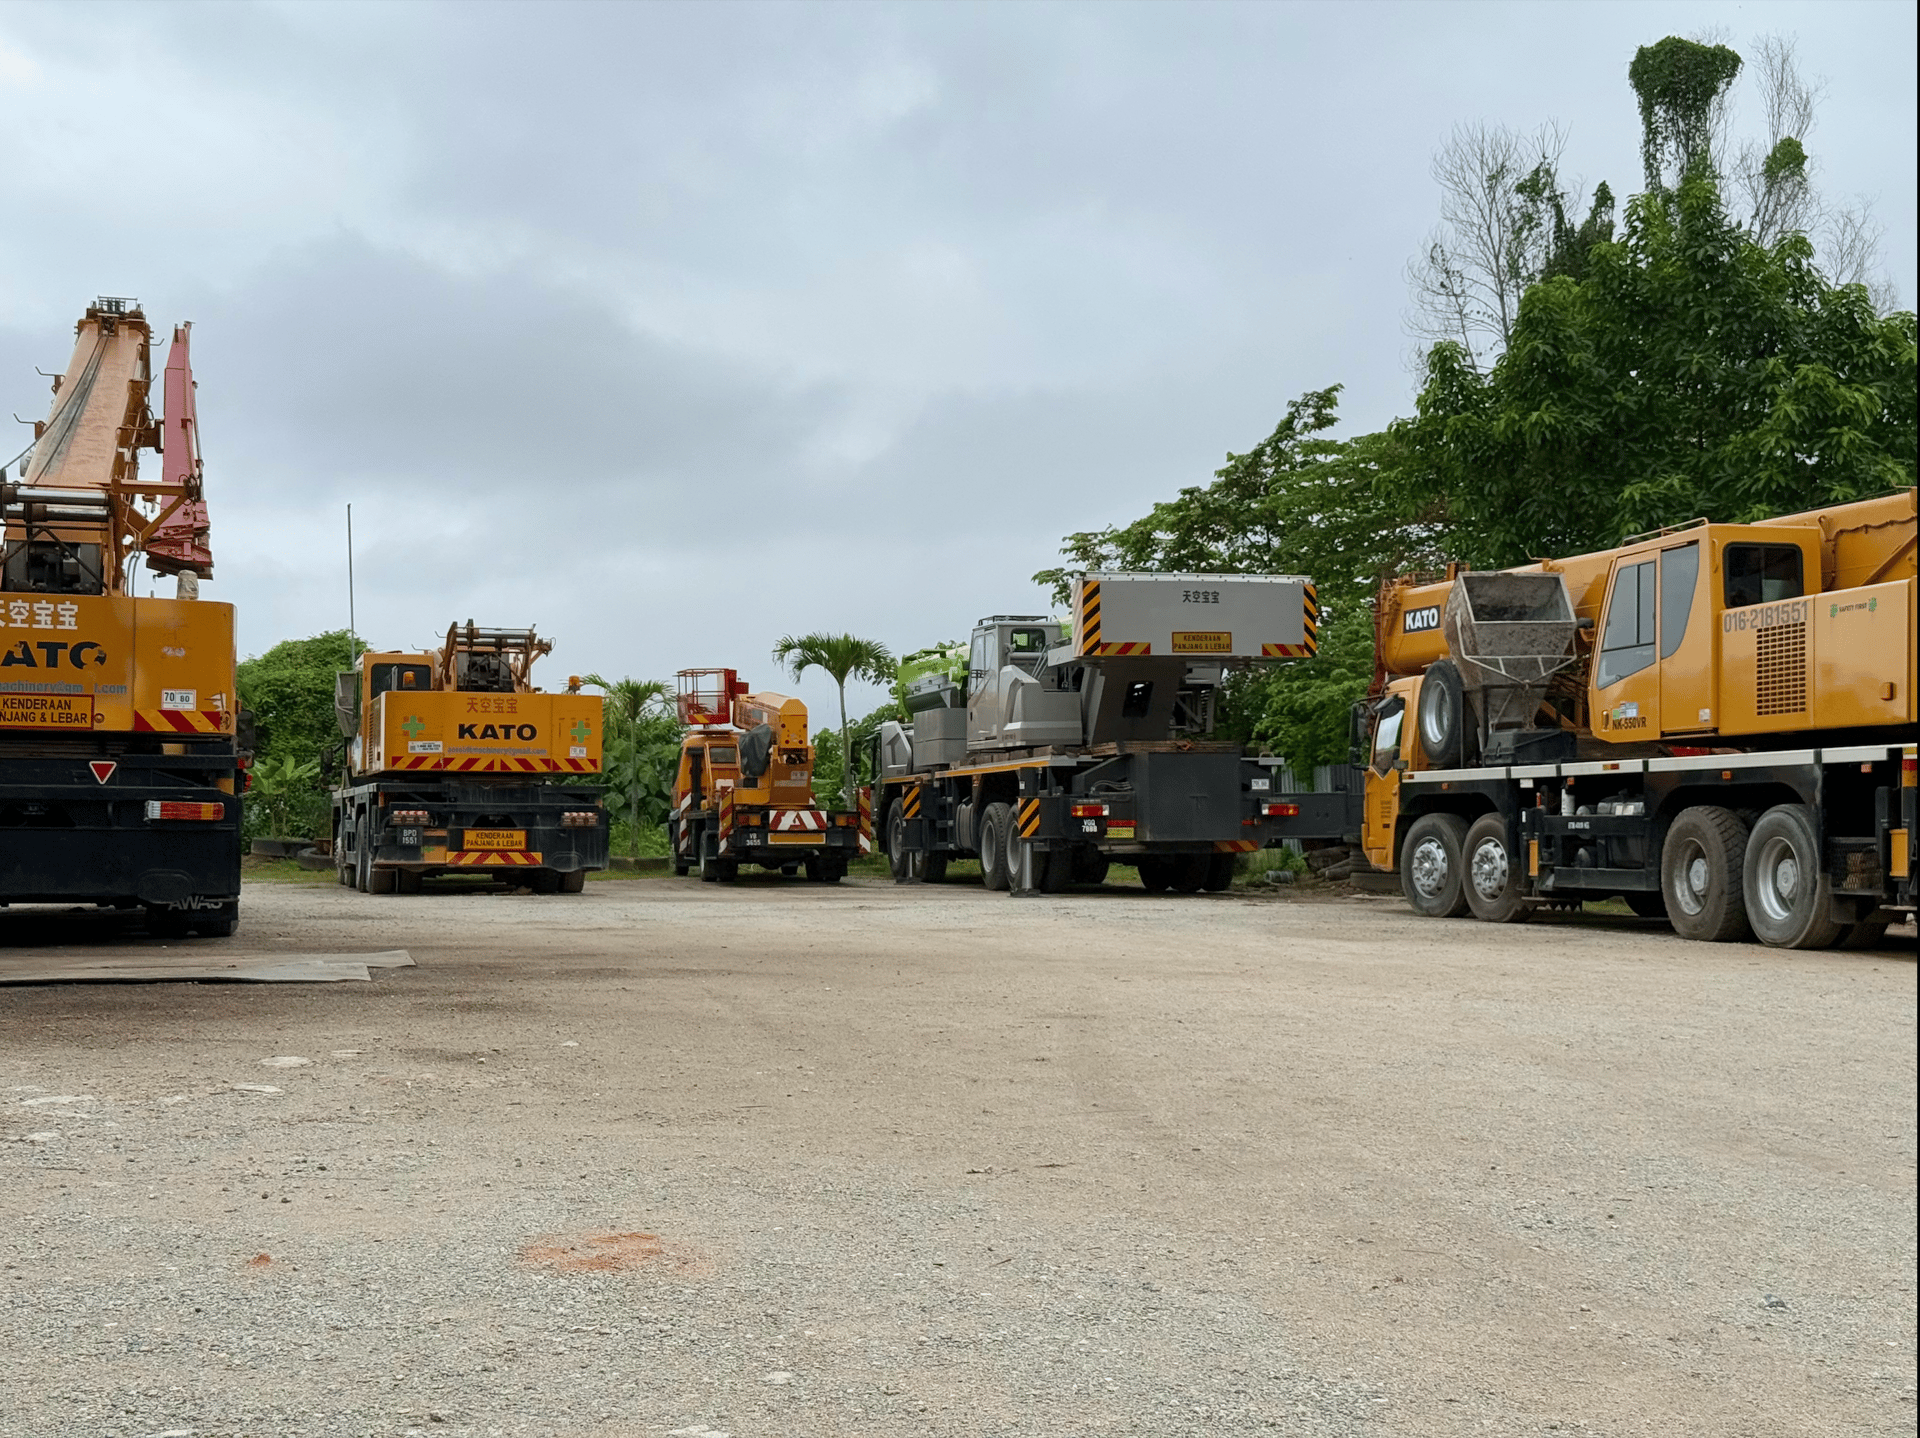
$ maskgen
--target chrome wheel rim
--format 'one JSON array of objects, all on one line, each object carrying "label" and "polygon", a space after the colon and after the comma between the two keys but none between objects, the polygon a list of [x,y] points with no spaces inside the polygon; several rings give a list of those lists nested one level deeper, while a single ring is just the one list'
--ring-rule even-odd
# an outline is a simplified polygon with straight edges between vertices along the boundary
[{"label": "chrome wheel rim", "polygon": [[1489,836],[1476,847],[1469,864],[1470,879],[1478,896],[1488,902],[1496,901],[1503,896],[1509,882],[1509,862],[1505,844]]},{"label": "chrome wheel rim", "polygon": [[1416,890],[1425,898],[1436,898],[1446,885],[1449,869],[1445,847],[1438,838],[1429,836],[1415,846],[1409,862],[1409,875]]},{"label": "chrome wheel rim", "polygon": [[1684,845],[1674,870],[1671,897],[1681,910],[1689,915],[1699,915],[1704,908],[1707,890],[1711,881],[1711,869],[1703,850],[1697,842],[1689,841]]},{"label": "chrome wheel rim", "polygon": [[1801,889],[1802,874],[1799,856],[1790,840],[1780,835],[1769,839],[1761,850],[1757,867],[1755,900],[1767,918],[1775,922],[1784,922],[1790,918]]}]

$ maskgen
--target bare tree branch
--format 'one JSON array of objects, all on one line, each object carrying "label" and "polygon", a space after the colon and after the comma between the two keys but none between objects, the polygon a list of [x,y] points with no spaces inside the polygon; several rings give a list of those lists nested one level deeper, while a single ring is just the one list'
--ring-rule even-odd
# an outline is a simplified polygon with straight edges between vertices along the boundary
[{"label": "bare tree branch", "polygon": [[1461,345],[1475,369],[1484,369],[1506,347],[1524,290],[1542,273],[1553,236],[1538,207],[1518,193],[1520,184],[1541,165],[1556,169],[1567,138],[1559,126],[1550,122],[1531,134],[1478,123],[1457,125],[1433,158],[1432,175],[1441,192],[1441,221],[1429,237],[1423,253],[1408,263],[1407,275],[1413,307],[1407,318],[1408,331],[1425,345],[1447,340]]}]

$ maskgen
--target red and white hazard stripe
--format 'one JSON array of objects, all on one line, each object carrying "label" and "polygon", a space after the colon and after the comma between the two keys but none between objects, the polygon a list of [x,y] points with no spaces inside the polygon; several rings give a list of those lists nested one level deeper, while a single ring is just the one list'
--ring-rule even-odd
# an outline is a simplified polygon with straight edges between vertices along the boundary
[{"label": "red and white hazard stripe", "polygon": [[825,816],[819,810],[806,809],[802,810],[774,810],[771,828],[777,832],[824,832],[827,827]]}]

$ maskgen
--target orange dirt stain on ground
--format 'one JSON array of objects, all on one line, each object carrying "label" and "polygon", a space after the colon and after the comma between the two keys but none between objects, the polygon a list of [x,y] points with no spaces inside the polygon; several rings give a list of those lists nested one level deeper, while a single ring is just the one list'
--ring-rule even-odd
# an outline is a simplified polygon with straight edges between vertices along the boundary
[{"label": "orange dirt stain on ground", "polygon": [[550,1235],[535,1239],[521,1249],[521,1258],[526,1263],[565,1273],[603,1273],[635,1269],[660,1256],[663,1251],[660,1239],[654,1234],[638,1232],[590,1232],[575,1236]]}]

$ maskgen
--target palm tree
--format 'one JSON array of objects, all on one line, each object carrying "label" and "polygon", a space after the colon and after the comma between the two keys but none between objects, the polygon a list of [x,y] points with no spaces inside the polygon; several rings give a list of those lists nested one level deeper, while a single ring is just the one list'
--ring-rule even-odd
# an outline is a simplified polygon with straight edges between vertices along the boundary
[{"label": "palm tree", "polygon": [[895,661],[884,644],[846,634],[835,635],[817,632],[805,636],[784,636],[774,648],[772,658],[786,668],[796,680],[810,667],[820,667],[834,679],[839,693],[840,727],[843,773],[842,804],[853,803],[853,769],[845,697],[845,684],[849,678],[861,678],[877,684],[891,684],[895,674]]},{"label": "palm tree", "polygon": [[665,706],[671,701],[668,688],[662,681],[625,678],[610,681],[597,674],[584,675],[582,682],[603,689],[605,698],[606,721],[609,729],[617,733],[623,733],[631,729],[648,709],[656,705]]}]

